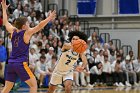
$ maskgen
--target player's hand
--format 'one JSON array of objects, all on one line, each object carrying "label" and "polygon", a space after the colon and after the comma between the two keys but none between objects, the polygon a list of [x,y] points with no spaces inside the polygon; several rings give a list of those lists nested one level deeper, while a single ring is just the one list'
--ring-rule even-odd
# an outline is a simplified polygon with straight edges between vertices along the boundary
[{"label": "player's hand", "polygon": [[1,4],[3,9],[7,9],[8,8],[10,4],[8,5],[6,5],[6,0],[2,0]]},{"label": "player's hand", "polygon": [[67,50],[71,49],[72,46],[71,43],[65,43],[62,48],[62,50]]},{"label": "player's hand", "polygon": [[52,11],[49,11],[49,17],[51,21],[55,19],[56,17],[56,11],[54,10],[55,11],[50,12]]},{"label": "player's hand", "polygon": [[80,66],[77,66],[75,70],[79,72],[83,72],[84,68]]}]

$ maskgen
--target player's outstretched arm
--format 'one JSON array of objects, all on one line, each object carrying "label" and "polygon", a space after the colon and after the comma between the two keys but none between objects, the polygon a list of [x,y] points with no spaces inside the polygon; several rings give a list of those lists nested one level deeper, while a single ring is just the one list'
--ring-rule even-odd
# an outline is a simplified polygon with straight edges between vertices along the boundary
[{"label": "player's outstretched arm", "polygon": [[71,49],[72,46],[71,43],[65,43],[62,48],[61,51],[63,51]]},{"label": "player's outstretched arm", "polygon": [[54,9],[54,11],[49,13],[49,15],[46,19],[42,21],[36,26],[32,28],[30,28],[27,32],[28,35],[31,35],[39,31],[45,27],[48,23],[50,21],[55,19],[56,17],[56,11]]},{"label": "player's outstretched arm", "polygon": [[8,32],[12,34],[14,29],[15,29],[15,27],[11,25],[8,21],[7,14],[7,12],[6,12],[9,6],[10,5],[6,5],[6,0],[2,0],[1,5],[2,5],[3,17],[3,24],[6,28]]},{"label": "player's outstretched arm", "polygon": [[79,72],[81,72],[86,68],[87,64],[87,60],[86,56],[82,53],[81,52],[80,56],[82,60],[83,63],[82,66],[77,66],[75,70]]},{"label": "player's outstretched arm", "polygon": [[80,56],[82,60],[83,64],[82,65],[83,68],[85,69],[87,65],[87,59],[84,53],[81,53]]}]

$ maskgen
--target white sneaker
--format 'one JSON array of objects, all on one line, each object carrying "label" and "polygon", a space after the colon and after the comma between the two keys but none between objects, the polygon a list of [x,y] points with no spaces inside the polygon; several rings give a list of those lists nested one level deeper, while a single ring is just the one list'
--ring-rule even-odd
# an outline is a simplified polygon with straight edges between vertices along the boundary
[{"label": "white sneaker", "polygon": [[138,84],[139,84],[140,87],[140,80]]},{"label": "white sneaker", "polygon": [[132,85],[128,82],[126,80],[125,84],[126,86],[131,87]]},{"label": "white sneaker", "polygon": [[136,84],[138,84],[139,87],[140,85],[140,81]]},{"label": "white sneaker", "polygon": [[63,88],[63,86],[62,85],[58,85],[59,88]]},{"label": "white sneaker", "polygon": [[114,85],[118,87],[120,85],[116,82]]},{"label": "white sneaker", "polygon": [[134,86],[139,86],[139,84],[135,82],[134,81]]},{"label": "white sneaker", "polygon": [[75,85],[78,87],[80,87],[80,85],[78,84]]},{"label": "white sneaker", "polygon": [[124,87],[125,86],[121,81],[119,84],[120,87]]},{"label": "white sneaker", "polygon": [[94,86],[90,84],[86,85],[91,88]]}]

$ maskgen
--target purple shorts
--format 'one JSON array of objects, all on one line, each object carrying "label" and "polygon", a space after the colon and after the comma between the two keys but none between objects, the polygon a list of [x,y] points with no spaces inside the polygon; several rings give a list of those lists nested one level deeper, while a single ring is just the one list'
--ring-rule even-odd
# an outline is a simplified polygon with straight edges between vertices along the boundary
[{"label": "purple shorts", "polygon": [[17,62],[19,63],[15,62],[9,62],[6,69],[6,80],[12,82],[16,82],[16,80],[18,77],[23,81],[25,81],[35,76],[33,74],[28,66],[27,62]]}]

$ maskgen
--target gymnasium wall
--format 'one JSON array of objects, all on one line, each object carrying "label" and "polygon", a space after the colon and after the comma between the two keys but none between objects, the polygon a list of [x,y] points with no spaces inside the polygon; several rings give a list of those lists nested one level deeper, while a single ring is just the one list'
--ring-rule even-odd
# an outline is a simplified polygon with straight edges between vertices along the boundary
[{"label": "gymnasium wall", "polygon": [[[69,15],[76,15],[77,13],[77,0],[42,0],[41,3],[42,1],[43,8],[46,12],[48,8],[47,5],[49,4],[53,4],[54,3],[58,5],[58,10],[62,9],[63,8],[68,10],[69,11]],[[64,1],[64,5],[62,5],[62,1]]]},{"label": "gymnasium wall", "polygon": [[122,45],[131,45],[132,47],[132,49],[134,52],[135,57],[137,57],[138,53],[138,40],[140,40],[140,29],[120,29],[114,30],[116,29],[112,30],[105,30],[101,29],[100,32],[101,33],[110,33],[110,39],[120,39],[122,43]]},{"label": "gymnasium wall", "polygon": [[98,0],[97,3],[97,7],[96,11],[97,9],[96,15],[112,15],[113,9],[112,11],[113,7],[112,9],[112,4],[113,0]]},{"label": "gymnasium wall", "polygon": [[[80,21],[84,21],[85,20],[89,22],[89,27],[99,27],[100,31],[100,33],[105,32],[110,33],[111,39],[121,39],[122,43],[123,46],[123,44],[127,45],[131,45],[134,51],[135,56],[137,56],[137,48],[138,40],[140,40],[140,18],[139,14],[121,14],[119,8],[119,0],[96,0],[97,7],[96,8],[96,14],[94,15],[79,15],[80,19]],[[77,1],[79,0],[48,0],[42,0],[42,4],[45,6],[45,10],[47,10],[47,4],[54,3],[58,4],[58,10],[63,8],[68,9],[69,13],[69,15],[77,15]],[[139,1],[139,9],[140,7],[140,0],[137,1]],[[64,5],[62,5],[62,1],[64,1]],[[45,1],[45,4],[44,3],[44,1]],[[132,0],[129,0],[130,1]]]}]

